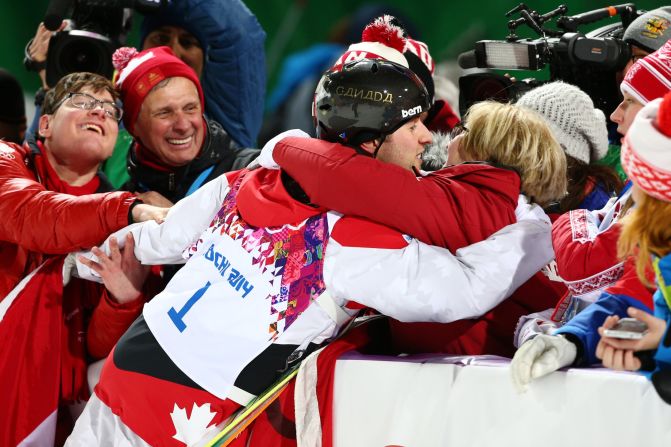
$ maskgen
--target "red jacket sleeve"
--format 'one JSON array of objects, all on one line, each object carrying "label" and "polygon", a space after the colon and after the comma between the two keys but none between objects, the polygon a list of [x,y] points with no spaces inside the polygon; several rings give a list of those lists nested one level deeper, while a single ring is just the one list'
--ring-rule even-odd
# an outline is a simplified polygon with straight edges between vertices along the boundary
[{"label": "red jacket sleeve", "polygon": [[123,304],[118,304],[104,287],[99,287],[102,291],[100,298],[96,303],[87,327],[87,335],[86,339],[88,354],[97,359],[106,357],[120,338],[140,314],[145,303],[164,289],[165,285],[161,272],[162,266],[152,266],[149,274],[143,285],[140,295],[133,301]]},{"label": "red jacket sleeve", "polygon": [[106,357],[110,352],[119,339],[132,323],[139,315],[145,302],[145,298],[142,293],[133,301],[123,304],[116,303],[109,295],[106,289],[102,288],[103,292],[100,300],[94,310],[87,331],[87,346],[88,352],[93,358],[98,359]]},{"label": "red jacket sleeve", "polygon": [[562,279],[569,282],[582,280],[609,270],[621,263],[617,255],[617,242],[620,232],[620,226],[617,222],[605,231],[598,233],[596,227],[592,221],[588,211],[580,209],[562,214],[553,224],[552,229],[553,248],[555,252],[558,272]]},{"label": "red jacket sleeve", "polygon": [[130,192],[119,192],[87,195],[79,197],[48,191],[36,180],[33,173],[25,166],[23,152],[0,142],[0,215],[3,221],[0,227],[0,240],[11,242],[33,251],[49,254],[62,254],[96,245],[111,233],[128,225],[128,211],[135,198]]},{"label": "red jacket sleeve", "polygon": [[453,250],[484,239],[502,227],[515,221],[514,212],[519,192],[519,178],[513,172],[484,165],[474,165],[450,168],[419,178],[411,171],[367,157],[358,155],[351,149],[341,145],[313,139],[297,138],[285,138],[275,146],[273,156],[276,162],[304,188],[312,202],[347,215],[364,217],[397,229],[424,242],[445,247]]},{"label": "red jacket sleeve", "polygon": [[[641,281],[637,275],[635,261],[632,256],[625,261],[623,274],[615,284],[607,288],[605,291],[614,295],[625,295],[639,300],[651,309],[654,309],[653,297],[654,291],[647,288]],[[646,271],[647,280],[650,284],[654,284],[655,278],[654,272],[651,268]]]}]

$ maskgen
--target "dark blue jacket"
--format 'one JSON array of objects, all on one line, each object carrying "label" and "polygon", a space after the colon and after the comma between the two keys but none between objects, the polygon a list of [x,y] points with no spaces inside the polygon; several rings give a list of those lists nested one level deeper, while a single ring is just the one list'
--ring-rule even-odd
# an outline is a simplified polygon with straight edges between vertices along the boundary
[{"label": "dark blue jacket", "polygon": [[147,35],[157,27],[168,25],[178,26],[187,30],[199,40],[204,52],[204,65],[201,81],[205,98],[205,112],[208,117],[220,123],[230,137],[241,147],[256,147],[256,140],[263,120],[266,79],[266,71],[264,45],[266,34],[254,15],[240,0],[170,0],[164,9],[155,14],[146,15],[141,28],[141,45]]}]

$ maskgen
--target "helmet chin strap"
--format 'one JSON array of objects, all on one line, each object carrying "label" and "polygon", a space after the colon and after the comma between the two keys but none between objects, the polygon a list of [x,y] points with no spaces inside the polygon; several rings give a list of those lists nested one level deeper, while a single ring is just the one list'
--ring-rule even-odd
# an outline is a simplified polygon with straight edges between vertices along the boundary
[{"label": "helmet chin strap", "polygon": [[377,158],[378,153],[387,136],[386,134],[383,134],[380,139],[380,141],[373,153],[373,158]]}]

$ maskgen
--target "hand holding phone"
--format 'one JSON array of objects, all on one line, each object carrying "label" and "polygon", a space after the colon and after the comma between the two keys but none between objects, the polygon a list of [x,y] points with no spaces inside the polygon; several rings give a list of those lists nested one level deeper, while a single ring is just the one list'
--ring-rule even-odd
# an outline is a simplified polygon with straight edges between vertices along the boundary
[{"label": "hand holding phone", "polygon": [[648,332],[648,326],[645,322],[632,318],[622,318],[612,327],[603,331],[603,335],[609,337],[623,339],[630,339],[635,340],[643,338]]}]

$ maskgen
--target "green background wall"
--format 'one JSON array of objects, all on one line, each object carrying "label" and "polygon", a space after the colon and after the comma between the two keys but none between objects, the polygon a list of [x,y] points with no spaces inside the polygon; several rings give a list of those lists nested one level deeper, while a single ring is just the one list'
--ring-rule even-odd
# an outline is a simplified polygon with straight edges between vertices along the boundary
[{"label": "green background wall", "polygon": [[[473,41],[484,38],[503,38],[507,33],[505,12],[517,5],[520,1],[505,0],[447,1],[431,0],[395,1],[386,2],[405,13],[423,33],[422,39],[427,42],[435,59],[439,60],[456,57],[459,52],[470,49]],[[315,42],[326,40],[332,25],[365,2],[357,0],[320,1],[260,0],[249,0],[245,2],[257,16],[268,35],[266,47],[269,60],[269,90],[273,85],[275,75],[283,57],[288,53],[304,48]],[[33,35],[47,8],[48,0],[2,0],[0,8],[0,27],[3,31],[0,41],[0,66],[10,70],[19,78],[27,93],[35,90],[39,85],[35,75],[26,72],[22,65],[23,49],[26,43]],[[566,0],[565,4],[569,7],[569,13],[575,14],[607,5],[599,1],[586,1]],[[527,4],[542,13],[546,12],[558,6],[559,2],[543,0],[527,0]],[[646,0],[635,3],[639,9],[650,9],[660,6],[658,2]],[[129,43],[136,43],[136,32]],[[287,31],[277,34],[282,27]],[[137,19],[134,28],[140,23]]]}]

